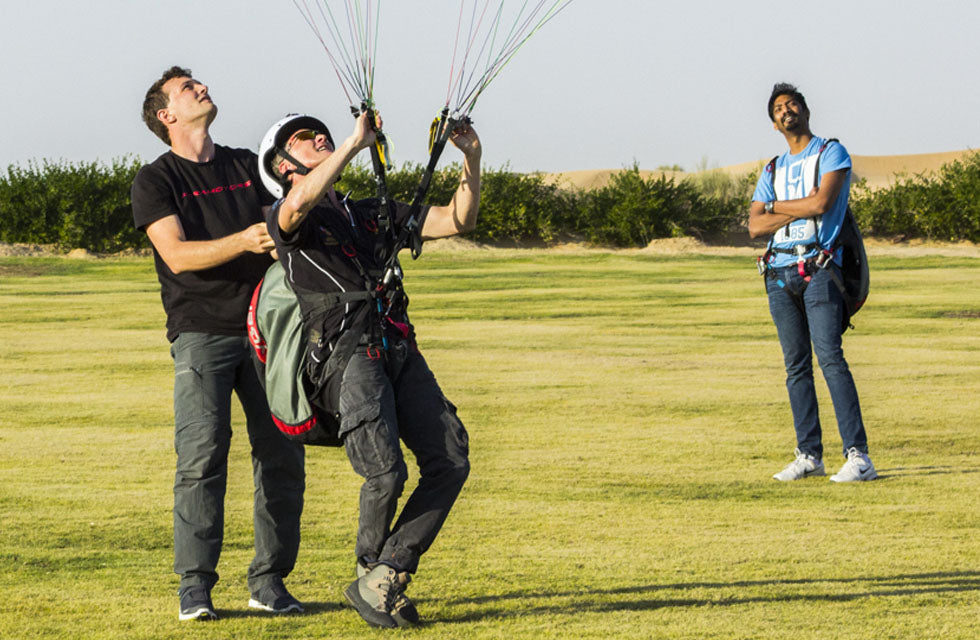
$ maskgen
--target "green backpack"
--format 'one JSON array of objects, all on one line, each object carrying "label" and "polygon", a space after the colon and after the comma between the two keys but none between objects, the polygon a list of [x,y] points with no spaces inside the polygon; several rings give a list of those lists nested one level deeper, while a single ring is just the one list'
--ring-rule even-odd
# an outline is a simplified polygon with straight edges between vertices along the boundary
[{"label": "green backpack", "polygon": [[331,414],[314,407],[308,399],[309,385],[305,375],[308,338],[302,319],[298,298],[286,279],[285,269],[276,261],[267,271],[264,278],[255,289],[249,307],[247,319],[248,336],[253,348],[253,361],[265,390],[273,422],[287,438],[307,445],[342,446],[339,437],[339,413]]}]

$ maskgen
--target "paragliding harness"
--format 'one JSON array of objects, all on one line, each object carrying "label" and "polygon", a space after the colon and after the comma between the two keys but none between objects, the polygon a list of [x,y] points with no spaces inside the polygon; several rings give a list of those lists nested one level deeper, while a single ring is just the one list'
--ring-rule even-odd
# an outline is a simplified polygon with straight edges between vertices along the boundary
[{"label": "paragliding harness", "polygon": [[[788,249],[773,247],[775,235],[771,236],[765,253],[756,259],[759,272],[766,280],[772,279],[792,298],[795,304],[802,305],[802,290],[797,297],[789,291],[771,264],[778,253],[797,255],[797,271],[804,280],[804,290],[817,270],[823,269],[827,271],[839,290],[845,303],[841,329],[842,333],[853,326],[850,321],[865,303],[869,290],[869,270],[863,240],[849,205],[845,212],[840,230],[832,245],[826,248],[821,246],[818,237],[812,243],[800,244]],[[827,139],[820,148],[815,166],[814,182],[818,184],[820,176],[819,169],[821,156],[831,142],[840,142],[836,139]],[[778,156],[771,159],[764,169],[775,189],[775,167]],[[841,249],[841,260],[840,273],[830,267],[837,249]],[[805,255],[815,249],[819,251],[817,257],[804,259]]]},{"label": "paragliding harness", "polygon": [[[361,220],[370,233],[384,233],[383,250],[380,255],[381,269],[369,269],[359,260],[347,225],[330,225],[330,231],[362,278],[365,286],[361,290],[333,293],[315,292],[290,284],[282,265],[278,262],[271,266],[253,293],[247,319],[248,334],[253,347],[253,358],[264,386],[274,423],[287,438],[309,445],[341,446],[339,393],[344,370],[358,347],[364,347],[369,358],[388,360],[388,330],[407,339],[412,338],[405,311],[409,302],[402,285],[402,270],[397,257],[402,248],[410,247],[414,259],[421,254],[421,231],[427,210],[421,208],[438,159],[453,128],[459,124],[444,112],[434,125],[435,135],[430,140],[430,162],[413,199],[401,230],[396,235],[394,225],[394,203],[388,198],[385,176],[386,145],[382,136],[371,151],[378,195],[377,215]],[[331,342],[331,336],[323,335],[322,319],[328,310],[358,303],[356,310],[344,318],[345,329]]]}]

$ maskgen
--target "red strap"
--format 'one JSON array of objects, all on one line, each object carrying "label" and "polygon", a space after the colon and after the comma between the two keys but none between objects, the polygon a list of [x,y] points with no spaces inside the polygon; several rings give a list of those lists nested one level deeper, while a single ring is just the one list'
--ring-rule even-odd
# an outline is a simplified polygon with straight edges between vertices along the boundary
[{"label": "red strap", "polygon": [[311,430],[317,423],[317,417],[315,411],[312,416],[304,422],[294,425],[286,423],[277,418],[274,414],[270,414],[274,423],[282,433],[292,436],[299,436]]},{"label": "red strap", "polygon": [[390,318],[388,318],[389,323],[395,327],[402,335],[405,339],[408,337],[410,332],[409,327],[407,324],[395,321]]},{"label": "red strap", "polygon": [[264,279],[262,279],[255,288],[249,304],[246,320],[248,338],[259,360],[262,364],[266,364],[267,352],[267,345],[258,328],[256,314],[258,300]]}]

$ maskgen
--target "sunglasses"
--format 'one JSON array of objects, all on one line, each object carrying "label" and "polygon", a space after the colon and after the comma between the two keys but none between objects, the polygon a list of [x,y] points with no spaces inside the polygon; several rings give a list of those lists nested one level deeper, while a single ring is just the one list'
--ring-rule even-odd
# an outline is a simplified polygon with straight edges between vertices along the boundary
[{"label": "sunglasses", "polygon": [[294,143],[299,141],[314,140],[318,136],[323,135],[329,137],[325,132],[314,130],[303,130],[294,134],[286,146],[287,151]]}]

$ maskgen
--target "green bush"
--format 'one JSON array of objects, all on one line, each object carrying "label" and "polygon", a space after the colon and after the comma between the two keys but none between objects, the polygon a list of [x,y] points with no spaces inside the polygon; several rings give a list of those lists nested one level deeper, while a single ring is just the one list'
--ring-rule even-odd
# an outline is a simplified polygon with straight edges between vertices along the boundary
[{"label": "green bush", "polygon": [[707,195],[695,179],[689,178],[679,182],[665,176],[645,178],[641,176],[638,166],[614,174],[608,185],[581,194],[580,212],[575,229],[592,242],[622,246],[644,246],[654,239],[690,235],[701,237],[731,230],[747,206],[747,197],[735,197],[734,193],[721,195]]},{"label": "green bush", "polygon": [[146,246],[145,236],[134,228],[130,196],[131,184],[141,165],[136,158],[115,159],[108,167],[95,162],[29,162],[26,168],[10,166],[5,176],[0,176],[0,240],[7,242],[25,242],[58,245],[61,249],[82,248],[98,252],[110,252],[132,247]]},{"label": "green bush", "polygon": [[28,242],[52,244],[57,241],[62,216],[60,203],[61,195],[55,185],[65,172],[62,166],[44,161],[42,167],[31,161],[25,168],[10,165],[5,176],[0,176],[0,240],[7,242]]},{"label": "green bush", "polygon": [[506,168],[484,171],[481,181],[481,198],[480,221],[473,238],[482,241],[506,241],[520,243],[552,242],[560,233],[570,231],[578,212],[578,194],[564,190],[553,184],[547,183],[543,175],[538,173],[525,174],[513,172]]},{"label": "green bush", "polygon": [[[688,235],[702,237],[739,229],[744,225],[758,171],[737,178],[718,170],[703,170],[679,180],[663,176],[644,179],[636,165],[615,174],[606,186],[586,191],[562,189],[548,182],[541,173],[515,173],[507,167],[483,170],[480,221],[471,238],[481,241],[517,243],[549,243],[566,234],[599,244],[619,246],[644,246],[655,238]],[[12,166],[0,178],[0,241],[55,244],[64,249],[79,247],[102,253],[147,246],[146,236],[133,227],[129,188],[141,164],[136,158],[121,158],[109,163],[28,162],[26,167]],[[906,177],[887,189],[872,191],[861,181],[855,182],[851,203],[859,224],[867,235],[900,235],[943,240],[980,239],[980,153],[943,167],[936,175]],[[410,203],[425,169],[423,165],[409,163],[386,174],[390,198]],[[370,163],[356,163],[347,168],[336,187],[358,199],[375,195],[377,189]],[[452,164],[435,171],[425,202],[447,205],[459,183],[460,164]]]},{"label": "green bush", "polygon": [[864,183],[856,184],[850,203],[860,227],[867,235],[919,237],[928,239],[954,241],[964,239],[980,243],[980,153],[973,153],[961,160],[945,165],[935,175],[917,175],[901,179],[887,189],[872,190]]},{"label": "green bush", "polygon": [[[481,173],[481,205],[478,229],[468,236],[479,241],[500,242],[550,242],[576,215],[576,196],[546,182],[542,175],[535,173],[527,174],[515,173],[505,167],[498,169],[483,169]],[[386,184],[389,197],[402,202],[411,202],[425,170],[423,165],[410,163],[386,173]],[[443,206],[449,203],[459,184],[461,165],[455,162],[434,172],[424,203]],[[337,189],[345,194],[349,190],[354,198],[373,197],[376,193],[376,184],[372,168],[362,162],[348,166],[337,185]]]},{"label": "green bush", "polygon": [[[415,163],[406,163],[403,167],[387,171],[385,182],[389,197],[398,201],[411,203],[425,170],[425,166]],[[377,185],[372,167],[368,164],[359,162],[348,165],[335,187],[339,193],[350,192],[355,199],[374,197],[377,193]],[[458,185],[459,179],[459,169],[456,165],[434,172],[424,203],[444,204],[448,202]]]}]

